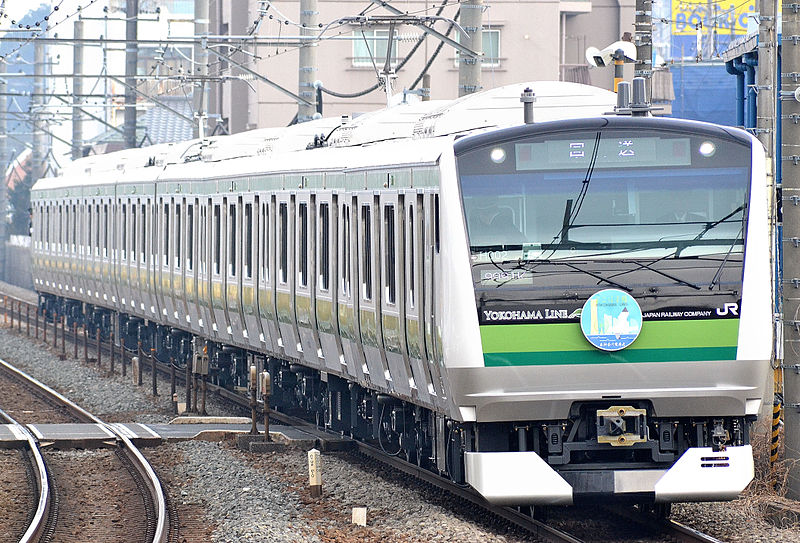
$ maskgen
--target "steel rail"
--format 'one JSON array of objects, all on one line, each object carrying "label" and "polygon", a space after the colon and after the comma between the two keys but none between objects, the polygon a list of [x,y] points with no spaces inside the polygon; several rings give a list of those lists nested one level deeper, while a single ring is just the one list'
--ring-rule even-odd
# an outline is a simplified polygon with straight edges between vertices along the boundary
[{"label": "steel rail", "polygon": [[642,511],[632,507],[621,507],[613,509],[604,506],[605,510],[614,515],[629,521],[649,527],[657,526],[664,534],[679,543],[723,543],[722,541],[683,524],[674,520],[659,517],[651,513]]},{"label": "steel rail", "polygon": [[130,440],[113,426],[104,422],[100,419],[82,408],[56,391],[27,374],[0,359],[0,368],[7,371],[36,387],[53,401],[63,405],[71,413],[78,418],[101,426],[114,435],[119,445],[131,461],[134,467],[144,480],[152,496],[155,507],[156,525],[152,543],[166,543],[169,537],[168,514],[164,493],[159,479],[147,460]]},{"label": "steel rail", "polygon": [[51,502],[51,494],[49,482],[49,476],[46,465],[37,440],[29,430],[1,409],[0,410],[0,418],[4,419],[15,428],[15,432],[24,436],[33,458],[32,464],[37,477],[39,492],[36,511],[28,527],[20,540],[20,543],[34,543],[38,541],[46,528]]}]

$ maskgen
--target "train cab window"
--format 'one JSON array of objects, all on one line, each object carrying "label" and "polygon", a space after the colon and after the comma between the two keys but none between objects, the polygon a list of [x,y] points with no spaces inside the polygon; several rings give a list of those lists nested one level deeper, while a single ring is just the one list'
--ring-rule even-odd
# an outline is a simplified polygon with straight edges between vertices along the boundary
[{"label": "train cab window", "polygon": [[323,291],[329,291],[330,267],[329,248],[330,226],[330,209],[328,203],[321,203],[319,210],[320,238],[319,248],[320,246],[319,263],[319,275],[320,289]]},{"label": "train cab window", "polygon": [[396,303],[396,281],[395,264],[396,260],[395,237],[395,224],[394,205],[386,205],[384,208],[384,247],[386,252],[385,257],[384,284],[384,289],[387,302],[392,305]]},{"label": "train cab window", "polygon": [[181,242],[181,204],[175,204],[174,231],[174,239],[175,261],[175,268],[180,270],[181,266],[182,251]]},{"label": "train cab window", "polygon": [[350,257],[351,251],[351,214],[349,205],[344,205],[342,209],[341,261],[341,289],[344,296],[350,296],[351,266],[351,261]]},{"label": "train cab window", "polygon": [[298,217],[300,229],[299,266],[298,275],[300,285],[304,287],[308,285],[308,207],[306,203],[299,203]]},{"label": "train cab window", "polygon": [[138,245],[137,244],[138,240],[137,235],[137,205],[132,203],[131,208],[131,245],[130,258],[132,262],[136,262],[137,258]]},{"label": "train cab window", "polygon": [[187,234],[186,243],[186,267],[187,271],[193,271],[194,244],[194,210],[195,206],[191,204],[187,204],[187,226],[186,230]]},{"label": "train cab window", "polygon": [[123,203],[122,208],[122,224],[121,255],[121,259],[126,261],[127,255],[127,205]]},{"label": "train cab window", "polygon": [[372,300],[372,244],[371,236],[372,232],[371,223],[371,209],[369,205],[364,205],[361,209],[361,230],[363,234],[361,237],[362,243],[362,275],[361,279],[362,297],[366,300]]},{"label": "train cab window", "polygon": [[244,229],[245,245],[243,258],[244,272],[244,276],[248,279],[252,279],[253,247],[253,221],[252,204],[247,202],[244,207]]},{"label": "train cab window", "polygon": [[286,203],[281,203],[279,207],[280,233],[280,254],[279,265],[280,279],[281,283],[287,283],[288,279],[288,207]]},{"label": "train cab window", "polygon": [[261,242],[261,279],[265,281],[268,279],[269,273],[269,236],[270,232],[269,211],[269,203],[261,203],[261,235],[262,233]]},{"label": "train cab window", "polygon": [[237,257],[237,230],[238,226],[237,219],[237,211],[236,204],[230,204],[229,207],[228,223],[227,225],[229,233],[228,244],[229,249],[228,272],[229,276],[234,277],[236,276]]},{"label": "train cab window", "polygon": [[416,262],[416,249],[417,245],[415,237],[414,206],[409,206],[407,215],[408,225],[409,246],[407,252],[409,260],[408,287],[408,304],[410,308],[415,308],[415,280],[416,272],[415,268]]},{"label": "train cab window", "polygon": [[214,215],[213,220],[213,232],[214,242],[213,267],[214,274],[219,275],[220,273],[221,249],[221,209],[219,204],[215,204],[213,212]]}]

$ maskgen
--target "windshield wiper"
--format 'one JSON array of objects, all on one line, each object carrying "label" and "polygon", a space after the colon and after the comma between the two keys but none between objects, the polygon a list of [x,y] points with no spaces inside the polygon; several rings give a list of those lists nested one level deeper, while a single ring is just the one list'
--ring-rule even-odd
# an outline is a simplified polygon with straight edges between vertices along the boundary
[{"label": "windshield wiper", "polygon": [[717,269],[713,278],[711,282],[708,287],[708,290],[712,290],[719,281],[723,269],[733,249],[736,244],[736,242],[740,240],[743,233],[744,225],[743,224],[736,239],[731,243],[725,256]]},{"label": "windshield wiper", "polygon": [[696,241],[703,237],[706,233],[720,224],[726,221],[734,215],[740,212],[743,212],[746,208],[746,203],[744,203],[738,207],[724,217],[713,222],[708,223],[704,228],[692,241]]}]

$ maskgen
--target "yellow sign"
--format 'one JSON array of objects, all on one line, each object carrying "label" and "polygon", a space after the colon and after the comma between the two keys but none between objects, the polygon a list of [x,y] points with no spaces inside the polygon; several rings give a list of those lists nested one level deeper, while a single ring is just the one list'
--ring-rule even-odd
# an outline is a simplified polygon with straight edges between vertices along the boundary
[{"label": "yellow sign", "polygon": [[721,36],[742,35],[747,34],[748,20],[756,11],[755,0],[748,0],[744,2],[725,1],[721,2],[691,1],[691,2],[672,0],[672,18],[671,31],[673,36],[679,36],[696,35],[698,27],[701,23],[704,36],[716,29],[716,33]]}]

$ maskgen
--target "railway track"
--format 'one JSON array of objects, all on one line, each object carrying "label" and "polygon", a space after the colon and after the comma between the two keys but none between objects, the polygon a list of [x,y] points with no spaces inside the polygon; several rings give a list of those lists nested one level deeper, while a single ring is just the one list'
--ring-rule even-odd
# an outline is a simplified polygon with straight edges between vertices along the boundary
[{"label": "railway track", "polygon": [[[100,425],[113,437],[113,446],[109,448],[78,451],[45,451],[26,424],[41,416],[42,410],[28,405],[17,410],[27,420],[17,421],[4,412],[4,420],[13,426],[15,435],[24,437],[33,459],[32,466],[39,494],[36,511],[21,541],[36,543],[77,540],[88,537],[95,541],[141,541],[149,543],[165,543],[170,535],[166,499],[159,480],[147,461],[127,437],[58,393],[0,359],[0,378],[5,382],[13,381],[14,385],[4,386],[4,389],[22,386],[33,392],[34,403],[46,402],[52,406],[58,406],[54,411],[61,414],[68,413],[70,421]],[[45,415],[53,411],[44,409]]]},{"label": "railway track", "polygon": [[[30,336],[34,335],[46,341],[65,356],[70,355],[79,359],[82,344],[84,362],[116,359],[122,368],[130,364],[130,359],[138,354],[142,361],[141,366],[152,372],[153,365],[161,373],[179,382],[185,382],[185,378],[180,372],[176,374],[170,366],[134,350],[120,348],[112,343],[90,338],[76,329],[65,326],[63,320],[48,323],[45,319],[36,316],[37,305],[15,297],[3,297],[2,317],[6,325]],[[493,506],[470,488],[461,486],[428,471],[384,453],[380,449],[355,440],[354,445],[361,457],[368,458],[410,475],[427,484],[463,499],[508,524],[535,535],[540,541],[564,543],[582,543],[586,541],[608,541],[604,539],[583,538],[570,534],[568,529],[560,529],[513,508]],[[606,521],[612,525],[608,530],[620,532],[620,541],[627,540],[662,542],[671,541],[679,543],[720,543],[717,539],[672,521],[653,517],[634,508],[608,511]],[[207,382],[208,391],[244,409],[249,409],[249,398]],[[274,411],[272,417],[288,424],[297,425],[310,425],[308,421]],[[42,330],[49,326],[49,338]],[[614,523],[625,528],[614,528]],[[96,354],[91,359],[89,353]]]}]

